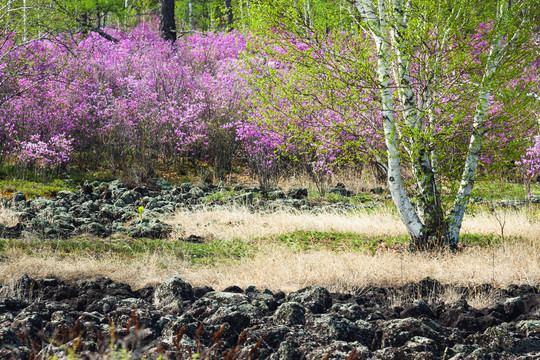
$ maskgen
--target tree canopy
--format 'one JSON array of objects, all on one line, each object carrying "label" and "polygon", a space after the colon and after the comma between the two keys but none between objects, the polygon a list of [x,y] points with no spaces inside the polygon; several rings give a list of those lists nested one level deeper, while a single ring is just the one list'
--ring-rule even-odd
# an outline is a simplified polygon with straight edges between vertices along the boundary
[{"label": "tree canopy", "polygon": [[[355,127],[365,136],[358,136],[359,146],[370,150],[375,158],[385,158],[390,189],[400,215],[410,234],[414,248],[426,248],[443,244],[453,246],[457,243],[462,220],[480,163],[489,160],[481,149],[502,132],[509,148],[536,125],[532,109],[537,102],[529,93],[538,91],[535,34],[539,5],[537,1],[493,1],[489,2],[401,0],[358,0],[347,4],[319,2],[320,8],[310,6],[310,1],[257,1],[257,12],[253,20],[252,57],[253,84],[264,91],[255,92],[259,103],[267,105],[256,116],[270,125],[280,121],[290,127],[295,135],[310,142],[313,134],[306,130],[307,121],[291,123],[290,118],[306,119],[307,114],[318,114],[314,120],[319,125],[331,119],[320,115],[322,110],[349,115],[347,125],[335,121],[330,128],[340,130],[346,125]],[[385,149],[372,148],[367,140],[383,132]],[[443,202],[443,185],[455,185],[452,204]],[[411,171],[412,183],[407,187],[402,174],[404,170]],[[332,143],[324,138],[322,148]],[[319,133],[324,130],[311,126]]]}]

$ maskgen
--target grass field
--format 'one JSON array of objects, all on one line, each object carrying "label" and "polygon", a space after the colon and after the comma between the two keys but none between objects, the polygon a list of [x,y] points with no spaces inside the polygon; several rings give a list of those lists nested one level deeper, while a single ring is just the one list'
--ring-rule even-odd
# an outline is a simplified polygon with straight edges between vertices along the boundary
[{"label": "grass field", "polygon": [[[464,221],[460,251],[452,253],[411,253],[407,251],[407,236],[403,225],[391,207],[375,211],[350,214],[296,214],[285,212],[266,214],[252,213],[241,208],[192,212],[180,212],[165,221],[181,228],[169,238],[160,240],[134,239],[119,235],[104,239],[85,236],[63,241],[42,241],[38,239],[0,240],[0,283],[11,284],[24,273],[34,277],[56,277],[67,280],[100,275],[130,284],[136,288],[161,282],[172,276],[180,276],[194,285],[207,285],[220,289],[233,285],[289,291],[316,284],[326,287],[332,291],[355,291],[372,285],[383,286],[396,285],[431,277],[448,284],[469,285],[488,283],[498,286],[513,284],[540,285],[540,213],[538,209],[525,207],[519,210],[505,210],[475,209],[474,215],[469,214]],[[179,241],[190,235],[197,235],[197,242]],[[0,210],[0,219],[10,219],[10,214]],[[505,230],[501,234],[502,222]]]}]

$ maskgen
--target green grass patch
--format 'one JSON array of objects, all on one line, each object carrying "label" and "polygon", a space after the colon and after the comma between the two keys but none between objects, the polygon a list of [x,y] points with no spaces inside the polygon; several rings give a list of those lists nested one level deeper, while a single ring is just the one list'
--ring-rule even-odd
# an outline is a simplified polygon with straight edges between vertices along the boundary
[{"label": "green grass patch", "polygon": [[399,247],[408,243],[409,239],[407,235],[394,237],[372,236],[346,232],[327,232],[299,230],[291,233],[279,235],[273,239],[278,242],[286,245],[295,250],[321,250],[366,252],[373,253],[379,249],[383,249]]},{"label": "green grass patch", "polygon": [[[495,246],[502,244],[502,239],[500,234],[490,234],[486,235],[480,234],[462,234],[460,237],[460,244],[464,246],[477,246],[487,248]],[[521,238],[514,236],[505,236],[504,241],[507,242],[514,242],[522,239]]]},{"label": "green grass patch", "polygon": [[217,201],[221,201],[241,194],[241,192],[232,190],[224,190],[226,191],[221,191],[210,194],[201,199],[203,200],[201,201],[208,202]]},{"label": "green grass patch", "polygon": [[[476,182],[471,194],[471,197],[481,197],[488,200],[494,200],[511,199],[520,200],[527,199],[528,195],[527,188],[524,184],[515,183],[493,180],[495,181],[480,181]],[[540,195],[540,185],[536,184],[532,184],[530,190],[532,194]]]},{"label": "green grass patch", "polygon": [[[378,250],[382,250],[402,247],[410,242],[408,235],[396,236],[372,236],[368,235],[344,232],[331,232],[309,231],[300,230],[285,234],[275,236],[273,240],[278,242],[298,251],[321,250],[363,252],[374,253]],[[493,247],[502,243],[500,235],[494,234],[484,235],[478,234],[461,234],[459,243],[463,246]],[[509,242],[519,240],[518,238],[506,236],[504,241]]]},{"label": "green grass patch", "polygon": [[[101,170],[89,171],[85,169],[77,167],[70,167],[66,170],[62,172],[42,170],[38,171],[27,169],[23,169],[13,164],[0,164],[0,190],[3,184],[8,184],[12,189],[15,185],[16,190],[22,192],[25,183],[31,183],[45,186],[47,185],[64,183],[74,187],[82,184],[87,181],[94,182],[92,181],[109,182],[121,178],[121,174],[116,174],[111,170],[105,169]],[[17,186],[20,182],[21,191]]]},{"label": "green grass patch", "polygon": [[50,182],[36,182],[17,179],[19,180],[0,180],[0,195],[9,197],[14,193],[19,192],[24,193],[29,198],[41,197],[54,198],[59,191],[66,190],[74,191],[74,189],[62,181],[63,180],[56,179]]},{"label": "green grass patch", "polygon": [[[105,255],[110,255],[128,259],[135,259],[144,254],[153,254],[176,257],[194,264],[207,265],[252,257],[265,248],[279,246],[284,246],[293,251],[307,252],[325,250],[339,252],[357,252],[374,254],[378,251],[406,248],[410,238],[406,235],[396,236],[374,236],[345,232],[328,232],[299,230],[289,233],[248,241],[236,239],[231,241],[225,240],[209,240],[202,242],[191,242],[176,240],[152,239],[133,239],[125,235],[115,235],[105,239],[85,236],[65,240],[13,239],[0,239],[0,256],[13,251],[34,256],[54,256],[67,259],[71,256],[80,256],[99,257]],[[462,234],[460,241],[461,246],[476,246],[484,248],[488,248],[500,245],[503,241],[499,235]],[[512,242],[520,239],[514,237],[505,237],[505,242]]]},{"label": "green grass patch", "polygon": [[194,243],[176,240],[150,239],[132,239],[127,237],[106,239],[86,237],[79,237],[65,240],[40,240],[0,239],[0,252],[5,252],[9,250],[17,250],[29,255],[50,254],[66,258],[72,255],[99,256],[106,254],[129,258],[134,258],[142,254],[154,254],[173,255],[179,258],[198,264],[207,264],[253,256],[256,251],[256,246],[241,240],[227,241],[218,240],[201,243]]}]

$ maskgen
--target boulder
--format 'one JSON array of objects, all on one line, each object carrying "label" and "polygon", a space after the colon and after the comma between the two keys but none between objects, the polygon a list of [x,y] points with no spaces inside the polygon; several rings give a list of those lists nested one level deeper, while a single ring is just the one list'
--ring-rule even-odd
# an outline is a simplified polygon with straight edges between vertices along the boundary
[{"label": "boulder", "polygon": [[355,195],[354,192],[347,189],[346,189],[345,185],[341,183],[337,183],[335,187],[331,188],[328,192],[330,193],[339,195],[347,197],[351,197]]},{"label": "boulder", "polygon": [[400,316],[404,318],[409,317],[417,317],[424,316],[432,318],[435,318],[435,315],[429,305],[423,300],[415,300],[412,305],[407,307],[402,311],[400,312]]},{"label": "boulder", "polygon": [[194,198],[201,198],[205,196],[205,192],[201,189],[197,187],[193,187],[189,190],[189,194]]},{"label": "boulder", "polygon": [[342,317],[336,314],[325,314],[314,316],[313,322],[315,327],[328,339],[350,342],[357,342],[366,346],[371,345],[376,332],[374,327],[370,323],[363,321],[356,323]]},{"label": "boulder", "polygon": [[402,346],[416,336],[427,338],[437,341],[442,340],[441,327],[431,320],[423,321],[411,317],[411,318],[389,320],[383,322],[378,326],[382,333],[381,340],[381,347],[398,347]]},{"label": "boulder", "polygon": [[192,286],[184,280],[177,277],[173,277],[156,288],[153,295],[153,305],[159,308],[173,310],[180,313],[183,311],[182,306],[182,301],[190,301],[194,299],[194,295]]},{"label": "boulder", "polygon": [[273,322],[277,325],[284,325],[288,326],[301,325],[305,324],[306,320],[305,316],[306,308],[299,303],[291,301],[283,304],[278,307],[273,316]]},{"label": "boulder", "polygon": [[19,223],[14,226],[6,226],[1,223],[0,224],[0,238],[11,239],[13,239],[21,237],[22,232],[24,228],[23,224]]},{"label": "boulder", "polygon": [[163,238],[169,235],[172,230],[172,226],[166,224],[155,218],[151,218],[146,216],[144,216],[135,220],[128,226],[127,230],[127,234],[135,238]]},{"label": "boulder", "polygon": [[290,189],[287,193],[287,196],[292,199],[296,199],[298,200],[306,198],[308,195],[308,190],[305,188],[292,188],[294,189]]},{"label": "boulder", "polygon": [[25,194],[20,192],[17,192],[12,195],[12,201],[16,204],[18,205],[19,204],[26,201],[26,196]]},{"label": "boulder", "polygon": [[301,304],[308,309],[313,313],[323,313],[332,306],[332,299],[331,295],[328,290],[319,286],[311,286],[291,293],[287,296],[287,300],[297,302]]}]

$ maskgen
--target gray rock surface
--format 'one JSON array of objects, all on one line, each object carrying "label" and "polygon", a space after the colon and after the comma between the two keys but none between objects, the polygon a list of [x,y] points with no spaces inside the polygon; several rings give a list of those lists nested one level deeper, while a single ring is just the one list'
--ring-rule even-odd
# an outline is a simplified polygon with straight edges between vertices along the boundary
[{"label": "gray rock surface", "polygon": [[[69,283],[56,279],[33,279],[24,275],[15,284],[0,287],[0,353],[0,359],[65,358],[74,352],[83,358],[97,358],[111,349],[111,341],[118,350],[125,349],[137,358],[158,359],[192,359],[190,354],[199,353],[203,358],[217,359],[225,353],[240,358],[282,360],[311,359],[477,359],[520,360],[540,358],[540,296],[537,288],[525,286],[503,289],[483,288],[487,292],[500,291],[501,301],[486,309],[473,309],[461,301],[453,304],[429,303],[426,298],[398,306],[390,306],[388,299],[389,295],[411,298],[418,295],[418,290],[428,283],[443,291],[448,288],[429,279],[397,288],[371,288],[355,294],[331,294],[324,288],[312,287],[288,295],[249,287],[244,290],[233,285],[221,292],[205,287],[194,288],[184,280],[174,277],[155,287],[147,287],[134,291],[129,286],[101,277],[83,279]],[[300,299],[309,306],[319,302],[315,312],[290,298]],[[515,310],[504,311],[508,306]]]},{"label": "gray rock surface", "polygon": [[[287,194],[278,189],[264,190],[257,188],[245,188],[239,185],[229,187],[204,184],[198,186],[188,183],[173,186],[162,179],[158,179],[153,190],[144,184],[130,189],[119,180],[108,182],[86,182],[74,192],[60,191],[55,199],[38,198],[27,200],[23,193],[14,193],[11,199],[0,198],[0,205],[11,210],[19,221],[18,227],[8,227],[4,224],[0,224],[0,238],[18,238],[24,235],[53,239],[62,239],[84,234],[103,237],[120,232],[139,238],[164,238],[173,230],[161,221],[164,217],[169,216],[179,209],[190,210],[206,209],[212,207],[243,206],[253,211],[268,212],[279,210],[294,212],[313,212],[318,213],[333,212],[346,212],[361,208],[369,208],[377,205],[373,203],[354,205],[345,203],[315,204],[306,199],[308,193],[306,188],[291,189]],[[355,195],[338,183],[337,191],[345,196]],[[221,192],[229,196],[215,196]]]}]

